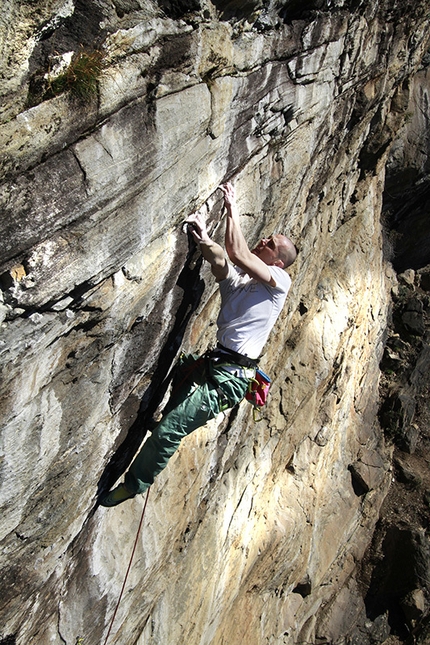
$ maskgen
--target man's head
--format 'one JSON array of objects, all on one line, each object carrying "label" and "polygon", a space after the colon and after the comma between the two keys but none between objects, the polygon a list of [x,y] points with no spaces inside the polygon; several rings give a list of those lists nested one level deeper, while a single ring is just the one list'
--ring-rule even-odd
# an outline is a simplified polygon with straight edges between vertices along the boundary
[{"label": "man's head", "polygon": [[278,266],[282,268],[286,268],[294,262],[297,256],[297,250],[295,246],[289,238],[280,234],[275,234],[268,238],[263,238],[251,252],[256,255],[269,266]]}]

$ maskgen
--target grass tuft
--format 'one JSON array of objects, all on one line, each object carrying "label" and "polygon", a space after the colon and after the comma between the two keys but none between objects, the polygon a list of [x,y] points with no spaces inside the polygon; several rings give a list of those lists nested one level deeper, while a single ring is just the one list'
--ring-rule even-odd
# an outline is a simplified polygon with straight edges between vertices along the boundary
[{"label": "grass tuft", "polygon": [[73,56],[70,64],[66,70],[48,82],[48,87],[44,98],[50,98],[66,92],[70,92],[75,97],[83,101],[87,101],[97,94],[98,82],[102,71],[104,54],[100,51],[96,50],[91,52],[80,50]]}]

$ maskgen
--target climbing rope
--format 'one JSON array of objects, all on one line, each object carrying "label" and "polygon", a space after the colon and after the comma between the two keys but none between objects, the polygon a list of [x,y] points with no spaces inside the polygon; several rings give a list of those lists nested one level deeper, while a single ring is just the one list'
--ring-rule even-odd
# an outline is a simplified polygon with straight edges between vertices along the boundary
[{"label": "climbing rope", "polygon": [[109,629],[105,638],[104,645],[106,645],[110,635],[114,622],[123,594],[132,563],[135,553],[137,546],[139,536],[142,525],[149,496],[149,487],[148,489],[137,532],[129,563],[124,579],[123,583],[116,606],[110,623]]}]

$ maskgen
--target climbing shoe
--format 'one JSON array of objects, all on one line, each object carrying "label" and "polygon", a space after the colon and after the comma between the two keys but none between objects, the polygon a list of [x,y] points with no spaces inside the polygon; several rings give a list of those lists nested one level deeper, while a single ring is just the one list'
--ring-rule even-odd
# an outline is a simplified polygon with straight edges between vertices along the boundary
[{"label": "climbing shoe", "polygon": [[121,483],[117,487],[112,490],[100,500],[100,505],[107,507],[112,507],[117,505],[131,498],[135,497],[135,494],[130,492],[125,486],[125,485]]}]

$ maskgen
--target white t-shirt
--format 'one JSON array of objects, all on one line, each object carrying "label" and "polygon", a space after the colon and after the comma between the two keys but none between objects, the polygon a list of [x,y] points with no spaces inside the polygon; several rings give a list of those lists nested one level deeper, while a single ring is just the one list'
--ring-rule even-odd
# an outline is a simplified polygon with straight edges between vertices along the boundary
[{"label": "white t-shirt", "polygon": [[280,267],[272,266],[268,267],[276,283],[276,287],[258,282],[236,266],[229,265],[229,272],[226,278],[219,283],[221,298],[221,308],[217,322],[218,329],[217,340],[225,347],[254,359],[258,358],[283,306],[291,284],[290,276]]}]

